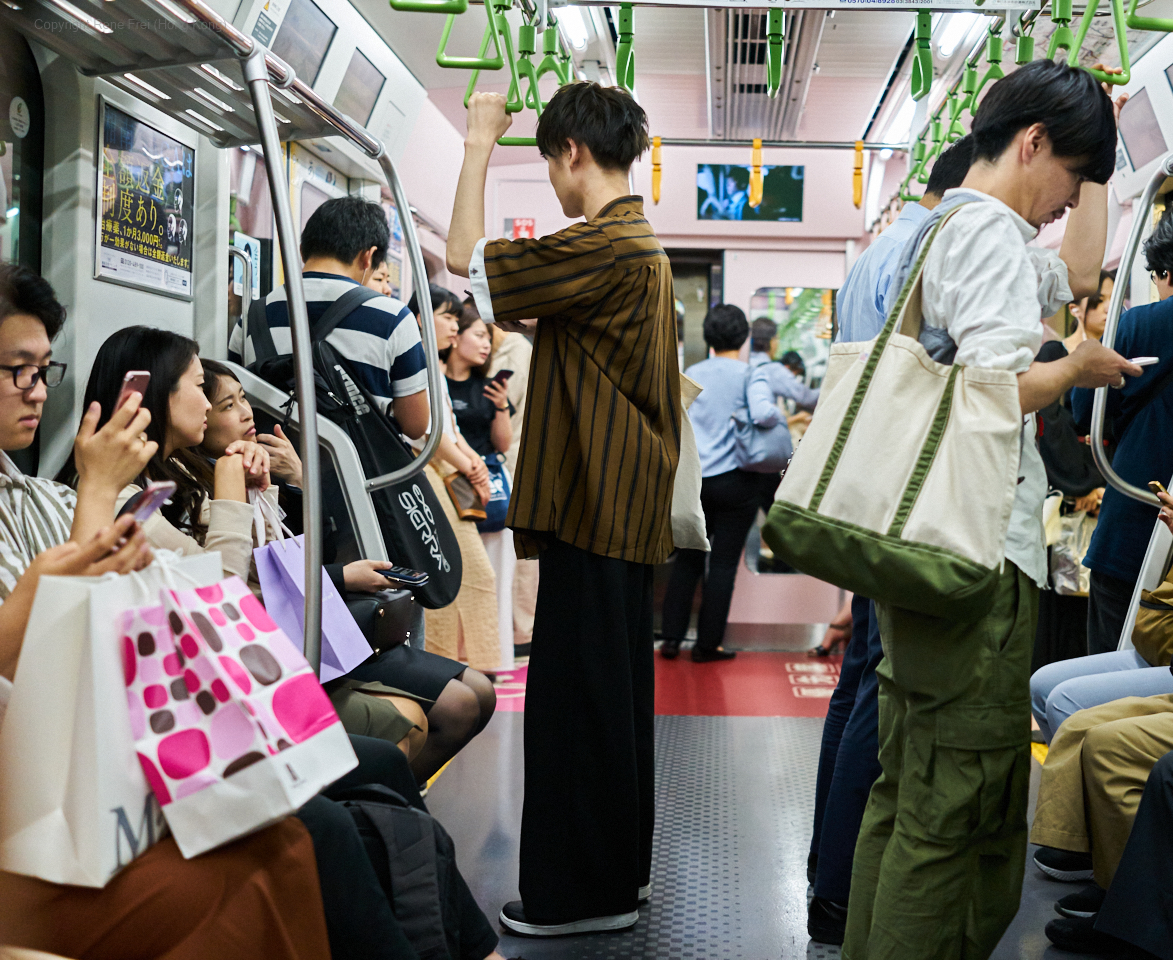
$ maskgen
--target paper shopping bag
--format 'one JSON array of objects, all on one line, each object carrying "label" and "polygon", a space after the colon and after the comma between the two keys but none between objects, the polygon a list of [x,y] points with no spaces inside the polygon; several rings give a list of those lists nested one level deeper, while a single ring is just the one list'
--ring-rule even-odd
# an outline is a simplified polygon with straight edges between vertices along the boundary
[{"label": "paper shopping bag", "polygon": [[[302,535],[269,543],[253,552],[265,605],[271,617],[290,637],[304,640],[305,559]],[[320,678],[325,682],[348,673],[372,655],[372,648],[331,580],[323,570],[322,587],[322,634]]]},{"label": "paper shopping bag", "polygon": [[141,607],[125,615],[124,633],[135,640],[127,649],[134,667],[127,670],[130,715],[139,761],[183,856],[189,858],[279,821],[358,764],[354,752],[333,707],[306,660],[270,617],[243,581],[236,577],[196,590],[164,590],[162,606]]},{"label": "paper shopping bag", "polygon": [[102,888],[114,874],[159,839],[165,824],[135,755],[125,681],[127,642],[119,631],[123,612],[144,604],[159,604],[160,590],[170,583],[213,584],[223,577],[219,553],[183,557],[158,550],[155,563],[140,573],[102,578],[43,577],[39,583],[16,672],[14,688],[0,736],[0,868],[58,883]]}]

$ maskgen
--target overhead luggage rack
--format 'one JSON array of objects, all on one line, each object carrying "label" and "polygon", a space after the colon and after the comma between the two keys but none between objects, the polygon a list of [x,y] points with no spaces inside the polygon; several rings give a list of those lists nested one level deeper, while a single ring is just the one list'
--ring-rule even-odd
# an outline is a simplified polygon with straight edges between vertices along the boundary
[{"label": "overhead luggage rack", "polygon": [[[309,323],[304,293],[299,246],[286,183],[282,142],[341,134],[379,163],[400,214],[415,287],[424,289],[419,301],[432,424],[443,421],[441,380],[425,263],[406,194],[382,142],[324,100],[295,75],[294,69],[252,37],[242,33],[201,0],[0,0],[0,15],[27,37],[73,62],[84,75],[106,78],[222,147],[259,143],[264,157],[287,291],[296,375],[297,414],[301,424],[301,456],[304,467],[303,528],[305,532],[305,654],[316,672],[319,668],[321,636],[322,516],[320,456]],[[423,449],[410,465],[380,477],[364,478],[366,491],[394,485],[420,472],[436,451],[442,432],[434,429]]]}]

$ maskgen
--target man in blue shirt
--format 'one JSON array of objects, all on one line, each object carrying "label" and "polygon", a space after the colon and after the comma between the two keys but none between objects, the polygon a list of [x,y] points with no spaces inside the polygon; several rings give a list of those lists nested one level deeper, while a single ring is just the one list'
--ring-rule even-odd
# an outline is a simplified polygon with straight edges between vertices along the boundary
[{"label": "man in blue shirt", "polygon": [[[1143,488],[1152,479],[1168,485],[1173,470],[1173,339],[1173,222],[1168,207],[1153,235],[1145,242],[1146,266],[1152,273],[1160,301],[1130,309],[1121,317],[1113,349],[1125,357],[1153,356],[1159,359],[1138,378],[1127,378],[1123,389],[1109,391],[1105,423],[1110,424],[1118,445],[1112,463],[1122,478]],[[1088,654],[1116,651],[1158,509],[1134,500],[1108,486],[1102,501],[1099,521],[1083,564],[1091,569],[1088,616]],[[1089,428],[1094,395],[1093,390],[1075,389],[1072,396],[1073,413],[1079,426]]]},{"label": "man in blue shirt", "polygon": [[[881,772],[878,757],[878,682],[874,671],[884,656],[874,606],[867,598],[855,597],[852,604],[852,635],[841,665],[839,682],[829,704],[823,732],[817,780],[813,837],[808,862],[808,875],[815,892],[808,909],[808,934],[817,942],[839,945],[843,942],[854,852],[863,814],[872,785]],[[905,204],[900,217],[870,244],[853,266],[837,295],[838,342],[870,341],[880,333],[898,291],[891,287],[902,249],[948,189],[959,187],[968,172],[973,145],[968,135],[945,150],[936,161],[921,202]]]}]

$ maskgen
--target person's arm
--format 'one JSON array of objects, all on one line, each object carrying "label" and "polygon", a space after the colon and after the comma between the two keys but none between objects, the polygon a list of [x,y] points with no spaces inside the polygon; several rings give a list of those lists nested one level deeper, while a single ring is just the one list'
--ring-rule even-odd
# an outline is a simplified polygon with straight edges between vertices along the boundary
[{"label": "person's arm", "polygon": [[1098,293],[1107,239],[1108,210],[1107,205],[1108,186],[1085,181],[1081,188],[1079,204],[1069,213],[1058,257],[1066,264],[1072,299],[1078,300]]},{"label": "person's arm", "polygon": [[1054,402],[1073,387],[1094,388],[1123,385],[1125,376],[1140,376],[1144,370],[1115,352],[1104,347],[1098,341],[1089,339],[1080,344],[1069,356],[1052,362],[1034,362],[1025,372],[1018,374],[1020,404],[1024,414],[1032,413]]},{"label": "person's arm", "polygon": [[282,483],[287,489],[291,486],[300,491],[303,485],[302,463],[295,447],[285,434],[280,424],[275,424],[273,434],[262,434],[257,436],[257,441],[269,454],[269,468],[271,475]]},{"label": "person's arm", "polygon": [[496,93],[475,92],[469,100],[467,111],[467,135],[465,141],[465,156],[458,182],[446,248],[446,262],[449,271],[458,276],[469,278],[469,269],[475,247],[484,237],[485,186],[489,161],[496,142],[511,126],[512,118],[506,111],[506,97]]},{"label": "person's arm", "polygon": [[395,397],[393,403],[393,411],[395,419],[404,434],[411,439],[418,439],[424,435],[428,427],[430,415],[428,395],[427,389],[407,396]]},{"label": "person's arm", "polygon": [[512,435],[511,408],[506,384],[489,380],[484,387],[485,398],[493,405],[495,412],[493,420],[490,426],[490,438],[494,449],[501,453],[508,451],[512,442]]},{"label": "person's arm", "polygon": [[755,425],[762,428],[769,428],[783,422],[783,414],[777,405],[775,393],[769,381],[768,372],[764,369],[771,364],[763,364],[751,372],[746,390],[746,395],[749,417]]},{"label": "person's arm", "polygon": [[0,676],[13,680],[40,576],[101,576],[109,572],[123,574],[146,567],[153,557],[143,530],[133,530],[134,518],[127,515],[104,528],[82,545],[71,540],[39,554],[17,581],[9,596],[0,606]]},{"label": "person's arm", "polygon": [[770,375],[773,388],[776,394],[794,400],[799,407],[813,409],[817,404],[820,392],[802,382],[781,364],[777,364],[775,369],[771,369]]}]

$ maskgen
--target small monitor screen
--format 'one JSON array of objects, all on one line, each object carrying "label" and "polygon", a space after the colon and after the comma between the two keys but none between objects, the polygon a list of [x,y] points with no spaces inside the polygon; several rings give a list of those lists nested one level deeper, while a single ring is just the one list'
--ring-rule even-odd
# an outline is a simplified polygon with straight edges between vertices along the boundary
[{"label": "small monitor screen", "polygon": [[336,24],[311,0],[291,0],[288,11],[277,33],[271,48],[273,53],[285,60],[294,68],[299,79],[311,86],[316,82],[318,73],[337,29]]},{"label": "small monitor screen", "polygon": [[1158,123],[1147,89],[1142,88],[1130,98],[1121,110],[1119,122],[1120,137],[1133,169],[1139,170],[1168,151],[1167,145]]},{"label": "small monitor screen", "polygon": [[367,57],[356,49],[352,57],[333,105],[352,119],[363,125],[368,123],[376,102],[386,79]]},{"label": "small monitor screen", "polygon": [[763,198],[758,208],[749,206],[749,184],[752,167],[743,165],[697,164],[697,215],[700,220],[780,221],[797,222],[802,220],[804,166],[787,165],[763,166]]}]

